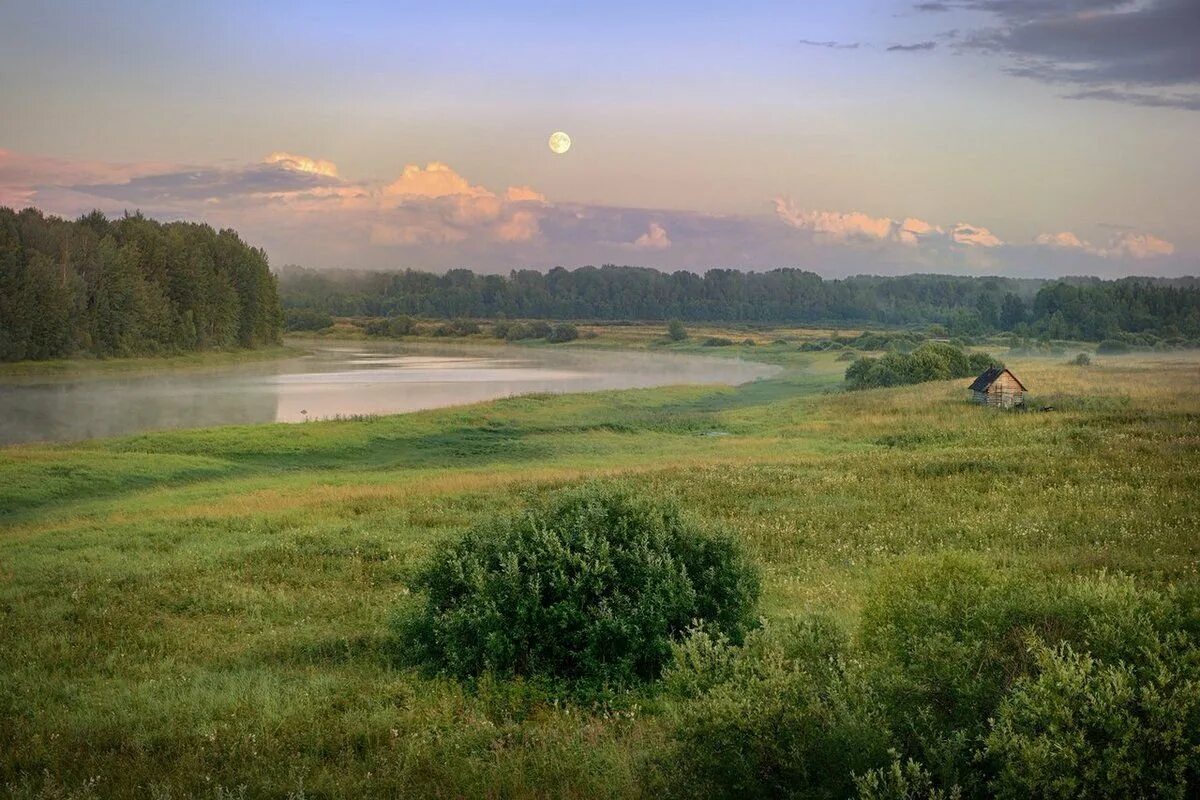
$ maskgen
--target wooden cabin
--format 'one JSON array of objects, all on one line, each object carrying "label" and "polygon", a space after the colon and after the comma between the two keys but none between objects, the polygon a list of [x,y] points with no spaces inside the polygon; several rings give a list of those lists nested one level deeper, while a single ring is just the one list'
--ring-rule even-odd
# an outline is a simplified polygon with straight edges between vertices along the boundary
[{"label": "wooden cabin", "polygon": [[984,371],[970,386],[973,401],[982,404],[994,407],[1007,408],[1023,405],[1026,388],[1016,376],[1006,367],[993,367]]}]

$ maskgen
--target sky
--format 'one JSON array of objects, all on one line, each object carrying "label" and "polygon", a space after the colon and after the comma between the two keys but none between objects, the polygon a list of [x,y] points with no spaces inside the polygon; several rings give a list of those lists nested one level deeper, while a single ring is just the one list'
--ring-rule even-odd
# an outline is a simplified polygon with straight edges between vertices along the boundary
[{"label": "sky", "polygon": [[[677,269],[801,267],[826,275],[936,272],[1041,276],[1200,275],[1200,0],[999,0],[786,2],[422,3],[386,2],[0,2],[0,204],[72,217],[96,209],[233,227],[277,265],[378,269],[469,267],[483,272],[614,263]],[[571,150],[556,156],[546,143],[556,129],[572,136]]]}]

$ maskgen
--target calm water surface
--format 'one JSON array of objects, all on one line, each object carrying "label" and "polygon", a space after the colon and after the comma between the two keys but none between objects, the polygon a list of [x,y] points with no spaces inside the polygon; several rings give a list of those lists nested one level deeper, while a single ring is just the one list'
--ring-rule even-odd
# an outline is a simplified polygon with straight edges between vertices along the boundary
[{"label": "calm water surface", "polygon": [[775,373],[775,367],[732,359],[661,354],[510,347],[433,346],[380,343],[319,343],[303,358],[201,369],[163,369],[152,373],[63,375],[0,379],[0,444],[47,440],[75,440],[170,428],[193,428],[219,425],[312,420],[358,414],[388,414],[455,405],[536,392],[570,392],[683,384],[739,384]]}]

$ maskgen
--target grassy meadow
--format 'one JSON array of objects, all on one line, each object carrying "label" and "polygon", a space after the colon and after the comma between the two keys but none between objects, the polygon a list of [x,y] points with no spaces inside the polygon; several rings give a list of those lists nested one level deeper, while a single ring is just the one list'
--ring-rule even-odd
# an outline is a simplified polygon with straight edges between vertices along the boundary
[{"label": "grassy meadow", "polygon": [[[411,601],[405,580],[436,542],[545,490],[597,479],[624,481],[643,492],[675,498],[689,514],[726,525],[744,542],[763,573],[762,617],[770,623],[821,613],[852,631],[876,584],[899,564],[965,553],[996,571],[1061,577],[1120,572],[1155,588],[1200,581],[1200,356],[1189,352],[1100,357],[1089,367],[1068,366],[1066,357],[1003,357],[1048,411],[998,412],[968,404],[963,380],[850,393],[840,389],[846,364],[833,353],[804,353],[768,334],[727,334],[758,343],[712,348],[692,339],[665,349],[766,360],[784,367],[777,377],[737,387],[679,387],[559,396],[527,396],[459,408],[359,420],[153,433],[119,439],[0,448],[0,788],[13,797],[639,797],[671,778],[660,760],[679,701],[650,686],[594,700],[562,698],[535,683],[486,679],[467,685],[405,667],[389,625],[398,606]],[[568,346],[656,347],[662,333],[641,327],[603,329]]]}]

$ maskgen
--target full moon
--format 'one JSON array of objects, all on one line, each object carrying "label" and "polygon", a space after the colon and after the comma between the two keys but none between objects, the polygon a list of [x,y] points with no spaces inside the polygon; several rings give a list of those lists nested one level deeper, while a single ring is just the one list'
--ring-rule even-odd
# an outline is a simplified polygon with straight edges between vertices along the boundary
[{"label": "full moon", "polygon": [[561,131],[555,131],[549,138],[549,147],[555,154],[564,154],[570,149],[571,141],[569,135]]}]

